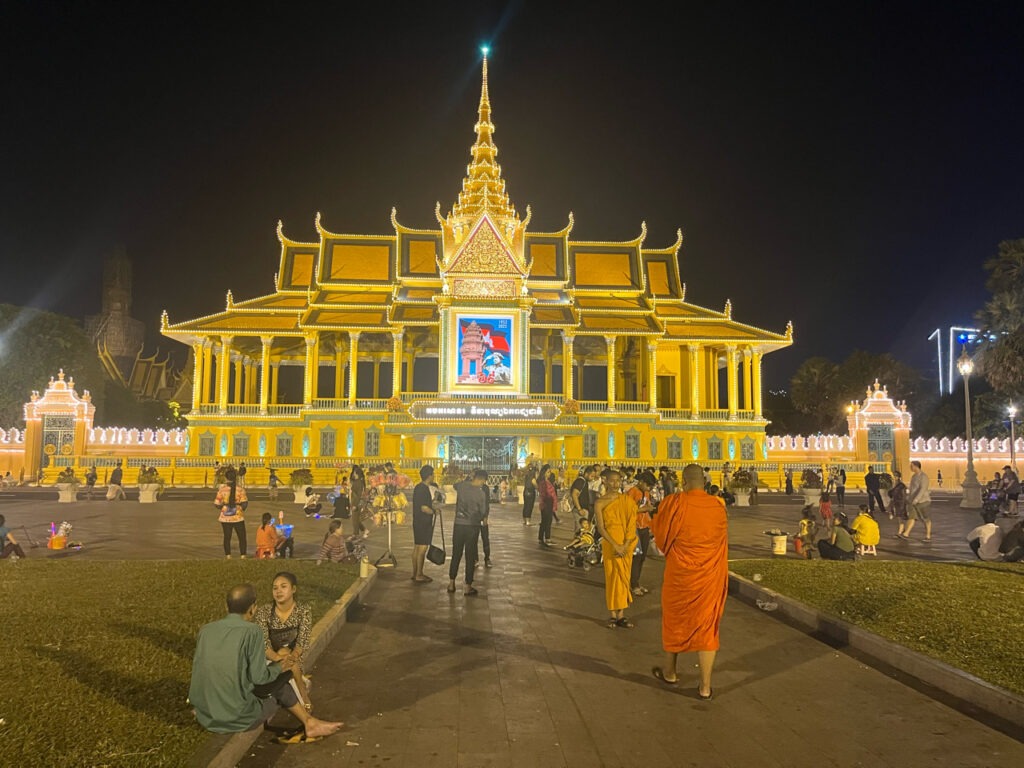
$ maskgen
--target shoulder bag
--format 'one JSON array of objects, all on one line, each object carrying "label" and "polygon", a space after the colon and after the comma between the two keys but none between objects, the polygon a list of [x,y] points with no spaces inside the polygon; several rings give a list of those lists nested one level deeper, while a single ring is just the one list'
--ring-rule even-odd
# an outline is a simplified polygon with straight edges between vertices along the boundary
[{"label": "shoulder bag", "polygon": [[[439,566],[444,565],[446,558],[446,545],[444,535],[443,517],[439,513],[438,518],[441,524],[441,529],[442,547],[439,548],[431,543],[428,548],[426,555],[426,559],[432,563]],[[433,534],[433,525],[432,532]]]}]

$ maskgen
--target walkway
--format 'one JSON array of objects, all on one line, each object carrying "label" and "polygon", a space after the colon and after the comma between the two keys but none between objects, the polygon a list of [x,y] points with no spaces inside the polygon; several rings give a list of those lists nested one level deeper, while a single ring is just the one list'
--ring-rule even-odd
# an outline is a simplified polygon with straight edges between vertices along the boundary
[{"label": "walkway", "polygon": [[[973,766],[1024,765],[1024,745],[733,599],[726,609],[712,703],[696,700],[695,655],[683,657],[680,688],[668,689],[651,678],[649,668],[659,660],[660,620],[658,593],[662,563],[648,560],[643,581],[655,590],[634,605],[635,630],[605,629],[602,571],[569,570],[561,550],[539,548],[534,527],[523,527],[514,505],[505,505],[491,515],[495,567],[478,571],[479,597],[447,594],[441,569],[427,565],[436,581],[422,587],[409,582],[409,529],[397,530],[398,569],[383,572],[365,606],[332,644],[315,670],[313,694],[319,715],[346,720],[344,732],[317,744],[280,748],[263,737],[243,766],[473,767],[484,766],[641,766],[651,768],[684,766]],[[734,535],[746,546],[764,553],[763,516],[795,521],[800,507],[777,500],[754,512],[734,512]],[[569,540],[565,526],[555,528],[556,541]],[[960,520],[951,510],[946,525]]]}]

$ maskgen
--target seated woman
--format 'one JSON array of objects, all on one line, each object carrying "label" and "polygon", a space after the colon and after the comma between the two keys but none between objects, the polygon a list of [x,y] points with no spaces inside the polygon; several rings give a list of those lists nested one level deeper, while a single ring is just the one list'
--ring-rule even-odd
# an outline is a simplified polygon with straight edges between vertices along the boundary
[{"label": "seated woman", "polygon": [[866,547],[877,546],[880,541],[880,530],[878,524],[871,515],[868,505],[862,503],[859,507],[859,513],[851,525],[851,529],[854,541],[857,546]]},{"label": "seated woman", "polygon": [[317,565],[321,564],[324,559],[330,562],[342,562],[348,554],[348,548],[341,532],[342,524],[341,520],[332,520],[329,526],[328,531],[325,535],[317,561]]},{"label": "seated woman", "polygon": [[0,514],[0,559],[5,559],[13,555],[17,558],[25,558],[25,553],[21,547],[5,525],[6,520],[4,516]]},{"label": "seated woman", "polygon": [[292,536],[284,537],[273,524],[273,516],[269,512],[262,515],[261,524],[257,531],[256,538],[256,559],[269,559],[294,555],[294,541]]},{"label": "seated woman", "polygon": [[818,541],[817,548],[821,559],[838,560],[855,560],[855,545],[849,530],[845,527],[846,517],[843,513],[834,514],[834,523],[831,529],[830,539],[822,539]]},{"label": "seated woman", "polygon": [[268,661],[291,665],[293,673],[291,681],[302,705],[309,712],[312,708],[305,679],[301,669],[302,656],[308,650],[312,625],[312,616],[310,606],[296,601],[297,579],[293,573],[281,572],[275,575],[272,585],[273,603],[258,605],[252,621],[263,630],[266,648],[265,653]]}]

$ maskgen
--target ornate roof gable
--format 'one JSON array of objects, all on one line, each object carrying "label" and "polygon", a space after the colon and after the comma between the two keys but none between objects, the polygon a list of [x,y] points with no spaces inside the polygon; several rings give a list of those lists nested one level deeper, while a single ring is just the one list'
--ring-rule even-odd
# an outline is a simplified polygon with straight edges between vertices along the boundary
[{"label": "ornate roof gable", "polygon": [[511,273],[521,276],[525,274],[525,268],[515,256],[514,252],[503,239],[488,215],[484,214],[479,219],[465,242],[456,251],[444,271],[448,273],[461,273],[509,275]]}]

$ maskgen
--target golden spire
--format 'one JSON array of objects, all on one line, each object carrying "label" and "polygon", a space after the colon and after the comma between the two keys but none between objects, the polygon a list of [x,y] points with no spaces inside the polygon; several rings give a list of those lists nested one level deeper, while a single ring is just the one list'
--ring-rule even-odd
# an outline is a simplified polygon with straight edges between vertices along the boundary
[{"label": "golden spire", "polygon": [[496,158],[498,151],[492,139],[495,128],[491,120],[491,108],[489,99],[488,82],[487,53],[485,49],[483,59],[481,96],[478,111],[478,120],[474,127],[477,139],[471,148],[471,160],[457,201],[447,219],[450,225],[456,226],[459,218],[465,222],[476,218],[482,213],[487,212],[501,229],[508,228],[507,237],[516,229],[519,219],[514,207],[509,200]]}]

